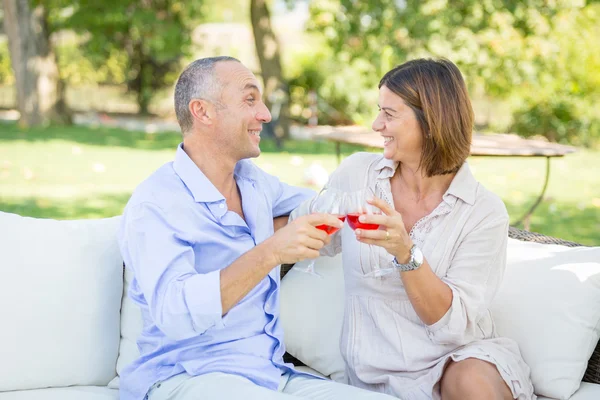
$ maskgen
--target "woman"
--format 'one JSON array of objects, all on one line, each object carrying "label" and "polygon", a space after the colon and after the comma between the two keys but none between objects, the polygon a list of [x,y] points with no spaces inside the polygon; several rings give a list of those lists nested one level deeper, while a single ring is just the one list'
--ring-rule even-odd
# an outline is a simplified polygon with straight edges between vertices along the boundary
[{"label": "woman", "polygon": [[[461,72],[450,61],[420,59],[408,62],[389,71],[381,80],[379,86],[379,113],[372,126],[385,142],[383,155],[359,153],[347,158],[331,176],[328,186],[345,192],[371,188],[377,196],[370,202],[383,212],[379,215],[362,215],[360,221],[380,225],[379,230],[350,229],[346,227],[334,236],[325,253],[332,255],[343,250],[346,296],[345,315],[340,347],[346,366],[346,379],[353,385],[394,395],[404,400],[420,399],[535,399],[528,369],[514,340],[497,337],[489,306],[501,282],[506,260],[508,216],[503,202],[475,180],[465,160],[469,154],[474,116]],[[394,267],[393,273],[373,278],[373,269]],[[305,206],[294,212],[293,217],[307,211]]]}]

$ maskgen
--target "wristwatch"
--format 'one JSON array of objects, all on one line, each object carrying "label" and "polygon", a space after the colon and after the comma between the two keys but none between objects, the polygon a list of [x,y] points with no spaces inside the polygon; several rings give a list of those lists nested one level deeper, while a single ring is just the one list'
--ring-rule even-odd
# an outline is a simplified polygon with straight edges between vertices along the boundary
[{"label": "wristwatch", "polygon": [[408,263],[404,264],[399,263],[395,256],[392,262],[393,266],[401,271],[410,271],[418,269],[423,263],[424,257],[422,252],[416,245],[412,245],[410,252],[410,259]]}]

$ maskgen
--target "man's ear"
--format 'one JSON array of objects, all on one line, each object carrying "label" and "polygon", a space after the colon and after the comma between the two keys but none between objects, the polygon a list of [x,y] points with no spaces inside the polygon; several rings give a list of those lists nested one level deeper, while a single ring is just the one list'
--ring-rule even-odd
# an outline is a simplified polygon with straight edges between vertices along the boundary
[{"label": "man's ear", "polygon": [[192,99],[189,104],[189,110],[194,119],[201,123],[205,125],[212,125],[213,122],[216,115],[215,108],[213,104],[205,100],[201,99]]}]

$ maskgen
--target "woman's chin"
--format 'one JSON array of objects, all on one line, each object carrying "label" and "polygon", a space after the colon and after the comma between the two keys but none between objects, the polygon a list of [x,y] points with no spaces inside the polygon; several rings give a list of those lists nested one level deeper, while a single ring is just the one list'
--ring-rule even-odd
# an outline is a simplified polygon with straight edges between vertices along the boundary
[{"label": "woman's chin", "polygon": [[395,152],[390,149],[384,148],[383,155],[383,157],[389,160],[394,160],[394,158]]}]

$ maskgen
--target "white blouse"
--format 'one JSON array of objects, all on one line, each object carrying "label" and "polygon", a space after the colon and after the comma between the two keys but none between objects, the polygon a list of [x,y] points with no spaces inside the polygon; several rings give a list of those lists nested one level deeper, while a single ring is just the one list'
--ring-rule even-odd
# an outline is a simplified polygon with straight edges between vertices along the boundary
[{"label": "white blouse", "polygon": [[[376,258],[382,268],[388,267],[393,257],[381,247],[365,245],[357,241],[353,232],[347,225],[332,237],[331,243],[322,250],[322,254],[331,256],[342,251],[345,280],[345,312],[340,347],[346,366],[346,379],[349,384],[394,395],[405,400],[440,399],[439,382],[446,364],[450,360],[458,361],[468,358],[478,358],[495,365],[517,400],[535,399],[527,365],[523,361],[516,342],[497,336],[489,306],[501,282],[506,262],[508,215],[502,200],[478,183],[465,162],[458,172],[437,208],[415,224],[410,233],[412,240],[422,251],[434,273],[451,288],[453,296],[451,307],[440,320],[431,325],[424,324],[417,315],[404,288],[399,272],[379,277],[366,276],[373,268]],[[345,159],[330,178],[328,186],[345,191],[353,191],[371,187],[375,193],[393,207],[390,180],[399,164],[372,153],[357,153]],[[308,213],[308,201],[293,212],[292,218]]]}]

